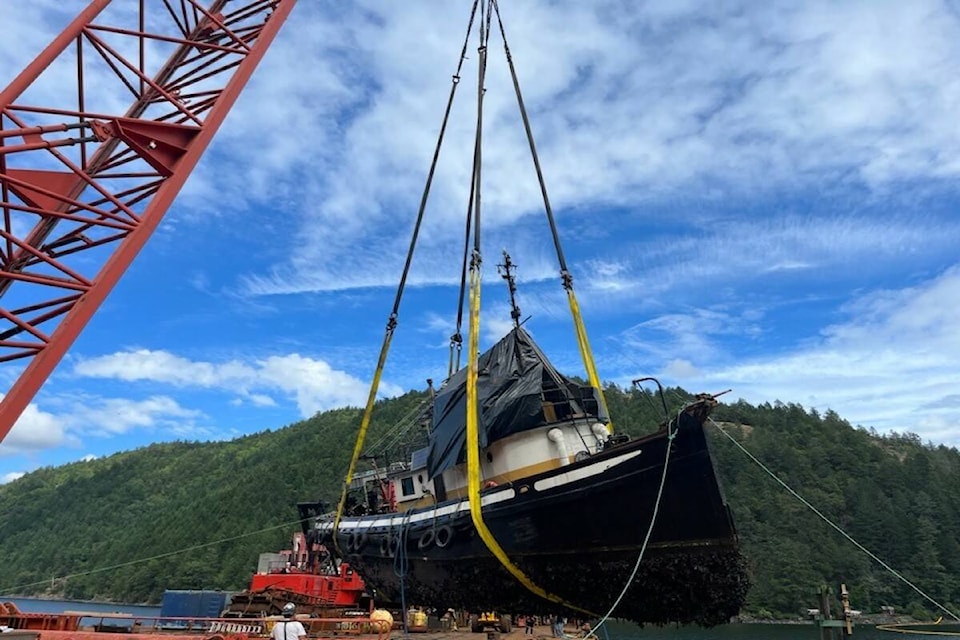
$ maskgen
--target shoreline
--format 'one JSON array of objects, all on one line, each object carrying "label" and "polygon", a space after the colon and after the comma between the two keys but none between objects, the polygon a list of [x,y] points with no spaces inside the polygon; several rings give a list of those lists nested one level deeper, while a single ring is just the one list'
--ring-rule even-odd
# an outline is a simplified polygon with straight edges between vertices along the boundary
[{"label": "shoreline", "polygon": [[60,602],[112,606],[127,606],[136,607],[155,608],[159,609],[162,603],[155,603],[121,602],[117,601],[105,600],[82,599],[45,595],[29,595],[8,594],[0,596],[0,600],[25,600],[41,602]]},{"label": "shoreline", "polygon": [[[407,636],[402,629],[392,631],[388,637],[392,640],[415,638],[419,640],[460,640],[464,637],[488,640],[484,632],[474,633],[464,626],[455,630],[440,630],[410,631]],[[934,621],[918,621],[908,616],[892,616],[880,614],[861,615],[854,620],[854,626],[874,627],[880,625],[915,624],[934,624]],[[507,633],[493,631],[499,640],[558,640],[552,634],[550,625],[536,625],[533,635],[526,634],[524,628],[518,626]],[[738,619],[721,626],[756,626],[771,625],[816,627],[816,619],[791,618],[766,620],[752,619]],[[569,640],[583,637],[580,631],[572,625],[567,625],[564,629],[564,638]],[[676,628],[678,625],[668,625],[660,627],[653,625],[648,625],[639,628],[653,627],[660,628]]]},{"label": "shoreline", "polygon": [[[43,595],[24,596],[20,595],[6,595],[1,600],[24,600],[38,602],[51,602],[74,603],[82,605],[96,605],[106,607],[134,607],[159,609],[161,605],[151,603],[117,602],[107,600],[77,599]],[[915,624],[936,624],[933,620],[917,620],[908,615],[874,614],[861,614],[853,620],[855,626],[863,626]],[[745,614],[721,626],[744,625],[753,626],[768,625],[801,626],[805,625],[816,626],[816,620],[812,618],[783,618],[759,619]],[[409,631],[410,635],[420,637],[424,640],[445,640],[466,633],[479,640],[484,637],[482,633],[473,633],[465,626],[456,630],[436,629],[421,631]],[[525,629],[517,626],[508,633],[497,632],[500,640],[523,640],[523,636],[528,636],[533,640],[555,640],[549,625],[539,625],[534,628],[534,635],[525,634]],[[565,638],[580,638],[580,630],[569,624],[564,630]],[[403,629],[391,632],[391,639],[398,633],[404,638]],[[662,628],[673,627],[678,625],[662,625]]]}]

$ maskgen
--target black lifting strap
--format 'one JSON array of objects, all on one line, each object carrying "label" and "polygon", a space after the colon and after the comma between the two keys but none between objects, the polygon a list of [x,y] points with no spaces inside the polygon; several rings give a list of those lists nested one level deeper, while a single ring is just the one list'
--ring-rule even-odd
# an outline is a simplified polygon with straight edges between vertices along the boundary
[{"label": "black lifting strap", "polygon": [[565,287],[569,286],[570,278],[549,199],[527,112],[520,88],[518,78],[512,56],[508,44],[497,0],[492,0],[493,8],[496,14],[499,28],[510,73],[518,102],[519,109],[524,126],[544,203],[545,210],[548,220],[558,258],[559,264]]},{"label": "black lifting strap", "polygon": [[[496,14],[507,60],[530,150],[535,167],[547,217],[557,254],[562,284],[566,291],[576,331],[578,345],[590,385],[596,389],[602,407],[607,410],[607,405],[587,336],[579,306],[574,290],[572,276],[567,267],[544,179],[529,120],[521,92],[517,75],[500,14],[497,0],[490,0]],[[608,429],[612,431],[612,423],[608,423]]]},{"label": "black lifting strap", "polygon": [[[484,13],[484,5],[480,4],[481,14],[479,29],[480,44],[478,50],[479,57],[478,72],[477,116],[470,188],[466,214],[457,315],[456,329],[450,340],[450,355],[448,371],[448,378],[460,369],[463,339],[462,332],[463,315],[467,289],[467,276],[471,262],[480,259],[480,188],[482,125],[483,104],[487,49],[491,29],[492,11],[492,0],[487,0],[487,9]],[[471,238],[473,242],[473,251],[471,251]]]},{"label": "black lifting strap", "polygon": [[456,72],[452,77],[452,83],[449,96],[431,163],[419,206],[417,218],[395,300],[391,317],[395,321],[398,313],[403,292],[417,241],[440,153],[457,87],[461,78],[460,74],[466,57],[466,53],[479,0],[474,1]]}]

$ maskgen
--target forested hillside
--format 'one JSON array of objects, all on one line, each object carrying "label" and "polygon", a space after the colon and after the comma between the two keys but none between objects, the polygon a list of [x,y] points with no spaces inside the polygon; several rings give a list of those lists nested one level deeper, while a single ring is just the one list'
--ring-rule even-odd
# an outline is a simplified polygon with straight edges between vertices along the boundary
[{"label": "forested hillside", "polygon": [[[160,444],[98,460],[39,470],[0,488],[0,595],[42,593],[67,597],[157,602],[165,588],[241,589],[246,585],[260,552],[285,547],[296,524],[296,501],[322,499],[333,502],[338,496],[361,414],[356,408],[330,411],[293,425],[228,442]],[[823,514],[934,598],[949,605],[960,600],[960,456],[955,449],[925,445],[911,434],[882,436],[851,426],[831,411],[822,416],[792,404],[754,406],[742,402],[721,405],[713,416],[724,429]],[[854,607],[870,612],[885,604],[918,614],[933,607],[839,534],[771,478],[715,427],[710,428],[718,469],[752,569],[753,583],[746,610],[755,615],[788,616],[814,604],[817,586],[843,581],[852,589]],[[616,426],[635,435],[656,425],[659,413],[648,395],[609,387],[607,397]],[[368,442],[374,442],[423,403],[423,394],[413,393],[378,404]],[[687,394],[680,390],[667,390],[674,403]]]},{"label": "forested hillside", "polygon": [[[247,585],[261,552],[289,548],[291,535],[298,527],[297,501],[338,499],[362,413],[357,408],[330,411],[277,431],[267,431],[228,442],[159,444],[101,459],[42,469],[0,487],[0,595],[45,593],[80,599],[92,598],[131,602],[159,602],[165,588],[237,590]],[[368,440],[372,441],[421,403],[424,394],[410,394],[378,405]],[[52,577],[82,575],[52,582]]]}]

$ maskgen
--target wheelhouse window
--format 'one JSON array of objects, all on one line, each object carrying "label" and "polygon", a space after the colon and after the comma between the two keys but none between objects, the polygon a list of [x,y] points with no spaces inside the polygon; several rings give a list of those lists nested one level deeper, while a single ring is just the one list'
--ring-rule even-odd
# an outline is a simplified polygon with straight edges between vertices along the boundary
[{"label": "wheelhouse window", "polygon": [[414,481],[412,477],[406,477],[401,479],[401,491],[403,496],[411,496],[415,494]]}]

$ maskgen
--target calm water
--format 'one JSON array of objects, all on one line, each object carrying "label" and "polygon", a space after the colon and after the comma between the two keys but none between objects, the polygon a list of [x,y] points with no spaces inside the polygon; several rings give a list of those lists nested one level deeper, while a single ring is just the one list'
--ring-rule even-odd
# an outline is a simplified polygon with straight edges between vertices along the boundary
[{"label": "calm water", "polygon": [[61,613],[67,611],[78,611],[100,613],[124,613],[147,617],[159,615],[160,607],[156,606],[147,606],[67,600],[51,600],[31,598],[23,598],[0,596],[0,601],[13,603],[24,613]]},{"label": "calm water", "polygon": [[[635,625],[616,622],[606,624],[610,640],[819,640],[819,631],[813,624],[779,625],[775,624],[727,625],[711,629],[704,629],[688,627],[674,628],[639,627]],[[23,612],[56,613],[67,611],[79,611],[101,613],[126,613],[147,617],[159,615],[159,607],[65,600],[47,600],[28,598],[13,598],[0,596],[0,600],[14,603]],[[904,634],[880,631],[869,625],[861,625],[854,628],[853,640],[933,640],[938,636],[915,634]],[[472,634],[463,632],[463,640],[486,640],[482,634]],[[417,634],[411,634],[410,640],[417,640]],[[600,639],[607,640],[601,629]],[[393,633],[395,638],[402,637],[402,634]],[[953,631],[960,631],[956,626]]]},{"label": "calm water", "polygon": [[[634,625],[613,622],[609,624],[609,640],[820,640],[820,630],[812,623],[788,625],[776,624],[736,624],[707,629],[689,627],[677,628],[660,628],[648,627],[640,628]],[[935,640],[936,636],[928,635],[895,633],[878,630],[868,625],[855,626],[852,640]],[[952,627],[953,631],[960,631],[957,627]],[[604,639],[602,629],[599,636]]]}]

